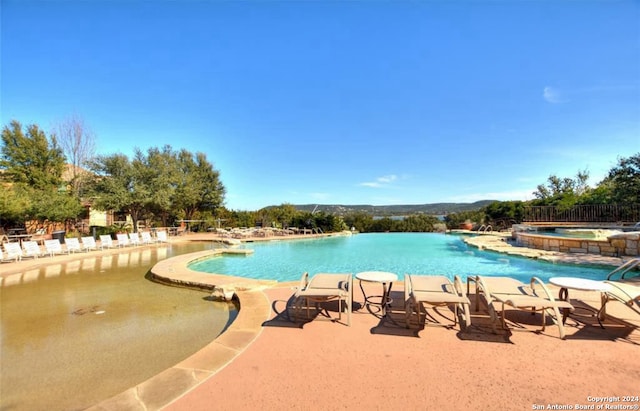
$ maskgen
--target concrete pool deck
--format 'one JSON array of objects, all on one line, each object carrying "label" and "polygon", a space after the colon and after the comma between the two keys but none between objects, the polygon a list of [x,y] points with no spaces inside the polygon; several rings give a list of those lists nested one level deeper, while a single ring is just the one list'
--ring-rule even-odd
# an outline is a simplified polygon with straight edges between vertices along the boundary
[{"label": "concrete pool deck", "polygon": [[[434,314],[443,326],[429,324],[424,328],[404,328],[402,309],[397,303],[391,318],[398,322],[384,321],[361,304],[365,301],[358,286],[354,290],[354,313],[351,327],[318,319],[302,325],[288,321],[286,306],[293,292],[294,283],[239,282],[234,278],[207,275],[212,286],[226,285],[235,289],[240,306],[238,317],[224,333],[197,353],[153,378],[91,408],[95,410],[126,410],[293,409],[350,409],[400,407],[408,409],[531,409],[538,404],[593,405],[589,397],[640,395],[640,316],[618,303],[610,304],[604,330],[593,319],[571,318],[567,321],[567,340],[560,340],[555,325],[539,333],[539,318],[516,312],[508,314],[510,329],[493,334],[485,311],[472,312],[472,326],[463,332],[450,326],[451,311],[439,310],[446,318]],[[183,264],[197,257],[191,256],[161,267],[158,274],[179,282],[200,282]],[[474,245],[486,249],[505,247],[501,252],[515,252],[499,236],[482,235],[483,241]],[[599,294],[572,291],[571,296],[580,305],[599,307]],[[565,256],[571,262],[619,265],[620,260],[594,261],[592,255],[577,256]],[[212,241],[213,234],[176,237],[172,241]],[[394,300],[402,302],[402,283],[393,286]],[[367,293],[379,292],[376,286],[364,285]],[[50,262],[74,257],[41,258]],[[557,262],[563,262],[561,255],[550,256]]]}]

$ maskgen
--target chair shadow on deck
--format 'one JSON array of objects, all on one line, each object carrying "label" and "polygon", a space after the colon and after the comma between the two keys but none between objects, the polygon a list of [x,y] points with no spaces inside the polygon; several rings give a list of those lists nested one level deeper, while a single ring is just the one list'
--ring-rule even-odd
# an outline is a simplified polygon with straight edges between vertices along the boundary
[{"label": "chair shadow on deck", "polygon": [[[345,321],[338,321],[338,315],[340,308],[340,301],[336,300],[318,303],[318,309],[314,308],[310,308],[308,318],[306,308],[300,312],[296,312],[295,305],[295,295],[291,295],[288,300],[274,300],[270,306],[275,316],[261,324],[264,327],[303,328],[306,324],[316,320],[321,320],[342,323]],[[357,302],[352,302],[352,312],[361,309],[361,304]]]},{"label": "chair shadow on deck", "polygon": [[[614,316],[609,314],[601,321],[602,328],[595,314],[599,308],[593,306],[588,303],[578,299],[572,299],[571,303],[577,310],[566,319],[565,327],[571,332],[567,334],[567,339],[583,340],[592,340],[615,341],[630,343],[636,345],[640,345],[640,333],[637,332],[640,327],[636,324]],[[580,315],[583,311],[590,311],[594,315]],[[577,330],[574,332],[570,331]]]},{"label": "chair shadow on deck", "polygon": [[493,334],[489,316],[482,312],[471,312],[471,325],[460,330],[460,320],[454,325],[454,310],[450,307],[432,307],[426,310],[426,317],[423,312],[424,319],[418,324],[417,314],[413,311],[410,316],[410,328],[406,328],[406,314],[404,302],[404,293],[400,291],[393,291],[389,294],[393,301],[386,318],[382,316],[378,306],[371,307],[367,306],[365,313],[369,315],[373,315],[379,319],[379,323],[370,330],[371,334],[411,337],[428,339],[430,331],[437,328],[444,328],[456,333],[456,337],[461,340],[470,340],[501,343],[512,343],[509,339],[511,335],[511,330],[498,330],[497,334]]}]

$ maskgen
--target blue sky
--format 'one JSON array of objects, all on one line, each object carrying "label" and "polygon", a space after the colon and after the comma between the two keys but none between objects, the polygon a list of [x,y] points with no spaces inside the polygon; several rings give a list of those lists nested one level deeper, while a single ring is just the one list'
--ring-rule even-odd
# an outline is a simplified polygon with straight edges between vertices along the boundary
[{"label": "blue sky", "polygon": [[49,130],[70,115],[80,116],[96,135],[99,154],[123,153],[131,156],[135,148],[164,147],[204,152],[219,172],[227,190],[226,207],[239,210],[254,210],[274,204],[416,204],[440,202],[470,202],[482,199],[525,200],[551,175],[574,177],[578,171],[588,170],[594,186],[619,159],[640,152],[640,3],[636,1],[148,1],[59,1],[1,0],[0,119],[4,127],[13,119]]}]

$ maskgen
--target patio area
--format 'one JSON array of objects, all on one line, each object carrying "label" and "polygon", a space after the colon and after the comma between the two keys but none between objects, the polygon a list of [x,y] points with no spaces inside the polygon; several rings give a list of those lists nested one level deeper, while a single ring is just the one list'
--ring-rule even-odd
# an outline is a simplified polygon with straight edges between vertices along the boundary
[{"label": "patio area", "polygon": [[[546,331],[540,332],[539,317],[512,310],[507,316],[509,329],[493,334],[486,310],[473,311],[475,297],[472,292],[472,326],[463,331],[452,325],[452,311],[440,308],[425,327],[418,327],[404,328],[403,282],[394,283],[391,297],[395,300],[388,320],[382,320],[378,312],[364,305],[364,296],[354,279],[354,301],[351,327],[319,317],[305,323],[291,321],[287,307],[294,292],[295,283],[260,284],[237,291],[240,310],[238,317],[222,335],[195,354],[147,381],[91,408],[95,410],[140,410],[337,409],[379,409],[391,407],[405,409],[444,409],[453,410],[474,408],[514,410],[553,406],[597,405],[597,397],[617,397],[603,404],[638,406],[640,374],[640,316],[620,303],[609,304],[603,330],[594,318],[570,317],[566,324],[567,339],[560,340],[557,328],[548,321]],[[600,308],[599,293],[571,291],[573,305]],[[72,255],[15,264],[21,267],[69,259]],[[366,295],[379,293],[379,284],[364,284]],[[330,315],[337,318],[337,312],[329,306]],[[187,241],[187,235],[173,241]],[[559,288],[550,286],[555,295]]]}]

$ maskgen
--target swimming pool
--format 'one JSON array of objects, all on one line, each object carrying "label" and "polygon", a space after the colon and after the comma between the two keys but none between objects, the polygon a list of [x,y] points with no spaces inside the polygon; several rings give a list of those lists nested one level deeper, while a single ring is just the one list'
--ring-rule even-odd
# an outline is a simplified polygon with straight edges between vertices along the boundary
[{"label": "swimming pool", "polygon": [[311,274],[319,272],[347,272],[354,273],[373,270],[396,272],[401,280],[405,273],[427,274],[460,275],[464,281],[468,275],[511,276],[527,283],[533,275],[545,281],[554,276],[569,276],[599,280],[605,279],[611,268],[590,267],[555,264],[479,250],[468,246],[458,236],[432,233],[376,233],[305,240],[246,243],[240,247],[253,249],[255,253],[245,256],[232,256],[214,257],[192,263],[188,267],[197,271],[240,276],[258,279],[274,279],[280,281],[297,281],[304,270]]}]

